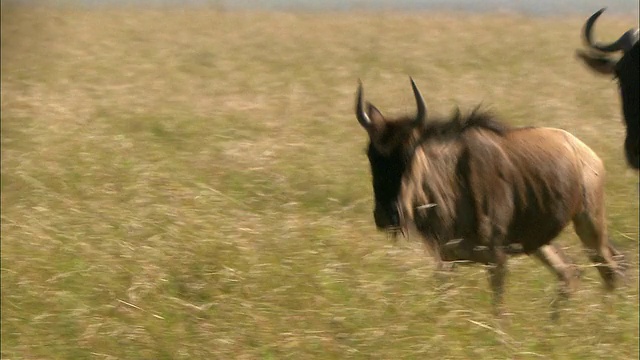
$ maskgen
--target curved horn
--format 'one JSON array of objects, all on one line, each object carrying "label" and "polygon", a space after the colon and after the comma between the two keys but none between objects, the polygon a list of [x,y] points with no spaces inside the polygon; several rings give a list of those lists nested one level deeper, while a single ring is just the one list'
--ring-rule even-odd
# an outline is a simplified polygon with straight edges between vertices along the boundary
[{"label": "curved horn", "polygon": [[365,129],[368,129],[373,125],[369,117],[364,110],[362,94],[363,93],[362,84],[361,80],[359,78],[358,83],[359,85],[357,90],[356,99],[356,116],[359,122]]},{"label": "curved horn", "polygon": [[622,35],[619,39],[612,43],[604,45],[593,42],[592,33],[592,28],[596,20],[607,8],[602,8],[591,16],[586,22],[583,31],[583,37],[586,44],[590,47],[603,52],[628,51],[638,40],[638,30],[629,30]]},{"label": "curved horn", "polygon": [[427,110],[424,99],[419,90],[413,79],[410,77],[411,84],[414,94],[416,100],[417,108],[417,114],[413,124],[417,125],[422,124],[426,119]]}]

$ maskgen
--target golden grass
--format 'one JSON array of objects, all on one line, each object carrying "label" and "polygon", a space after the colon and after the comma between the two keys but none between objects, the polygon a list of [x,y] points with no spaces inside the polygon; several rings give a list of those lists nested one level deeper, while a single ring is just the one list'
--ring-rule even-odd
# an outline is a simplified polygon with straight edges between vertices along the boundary
[{"label": "golden grass", "polygon": [[[398,13],[366,12],[338,13],[228,12],[210,9],[178,10],[40,8],[2,5],[2,359],[143,358],[151,359],[410,358],[433,356],[444,359],[490,358],[629,359],[638,355],[638,177],[623,164],[620,107],[615,83],[588,72],[574,57],[583,18],[530,18],[514,14]],[[506,301],[511,315],[499,323],[490,316],[489,291],[482,267],[459,268],[446,289],[436,288],[430,262],[415,239],[391,244],[373,228],[365,135],[352,114],[357,78],[364,79],[366,97],[391,114],[415,111],[407,75],[416,78],[432,114],[446,114],[457,104],[464,110],[482,102],[511,124],[561,127],[579,136],[605,160],[608,171],[607,204],[612,237],[631,260],[628,285],[610,296],[603,296],[595,269],[586,268],[583,283],[557,325],[548,316],[556,285],[553,276],[531,258],[513,258]],[[635,21],[607,15],[598,26],[598,37],[613,38]],[[568,230],[559,240],[579,264],[588,266],[573,232]]]}]

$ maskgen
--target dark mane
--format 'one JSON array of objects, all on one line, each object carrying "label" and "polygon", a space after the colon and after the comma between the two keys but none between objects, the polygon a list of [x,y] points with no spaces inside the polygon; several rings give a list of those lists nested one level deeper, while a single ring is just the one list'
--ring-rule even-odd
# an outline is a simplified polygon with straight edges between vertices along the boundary
[{"label": "dark mane", "polygon": [[435,119],[430,119],[422,130],[422,134],[421,138],[424,140],[435,137],[442,138],[447,138],[456,137],[461,134],[470,129],[484,129],[495,133],[502,136],[512,128],[498,121],[496,116],[490,111],[480,109],[479,105],[468,114],[462,115],[458,107],[456,108],[453,115],[448,119],[444,120]]}]

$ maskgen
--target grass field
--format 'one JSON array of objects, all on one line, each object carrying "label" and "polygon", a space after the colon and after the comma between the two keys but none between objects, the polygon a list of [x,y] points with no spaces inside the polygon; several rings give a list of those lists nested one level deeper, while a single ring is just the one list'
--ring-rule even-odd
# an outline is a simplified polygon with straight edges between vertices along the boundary
[{"label": "grass field", "polygon": [[[591,73],[574,58],[583,18],[530,18],[515,14],[395,13],[384,12],[314,13],[227,12],[220,9],[87,9],[22,7],[3,3],[1,25],[2,250],[2,359],[532,359],[638,359],[638,176],[623,163],[623,128],[616,82]],[[460,267],[443,288],[433,277],[433,265],[416,238],[393,243],[374,229],[368,164],[364,151],[367,137],[352,113],[358,77],[363,79],[367,98],[391,115],[415,111],[408,75],[412,75],[422,90],[431,114],[447,114],[458,104],[464,111],[481,102],[509,124],[552,126],[567,129],[591,146],[605,161],[608,172],[607,207],[611,236],[631,262],[628,285],[605,297],[596,269],[591,268],[572,229],[567,229],[558,240],[586,271],[580,287],[557,324],[548,318],[557,283],[554,276],[533,259],[522,256],[511,260],[506,297],[507,316],[500,321],[491,317],[490,292],[482,266]],[[598,39],[614,39],[637,21],[605,13],[597,26]]]}]

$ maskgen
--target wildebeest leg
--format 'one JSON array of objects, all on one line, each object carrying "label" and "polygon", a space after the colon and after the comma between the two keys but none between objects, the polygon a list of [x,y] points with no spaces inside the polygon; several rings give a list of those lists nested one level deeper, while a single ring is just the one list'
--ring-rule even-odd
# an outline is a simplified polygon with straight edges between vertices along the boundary
[{"label": "wildebeest leg", "polygon": [[543,264],[554,272],[562,283],[559,288],[558,293],[558,298],[553,302],[552,319],[557,319],[559,316],[560,305],[566,300],[577,285],[580,275],[580,271],[576,266],[571,263],[569,259],[564,253],[560,247],[554,244],[548,244],[539,248],[534,254]]},{"label": "wildebeest leg", "polygon": [[504,284],[507,271],[506,264],[506,256],[501,249],[494,249],[493,252],[494,261],[490,262],[488,268],[489,280],[493,293],[493,307],[494,315],[501,315],[502,311],[504,292]]},{"label": "wildebeest leg", "polygon": [[573,264],[560,247],[554,244],[548,244],[539,248],[534,254],[542,263],[555,273],[559,280],[563,283],[560,289],[560,295],[567,296],[576,288],[580,275],[580,270]]},{"label": "wildebeest leg", "polygon": [[488,273],[489,281],[493,294],[493,309],[494,315],[501,315],[502,313],[504,290],[504,284],[507,271],[507,256],[502,248],[494,247],[478,247],[471,252],[470,260],[474,262],[486,264]]},{"label": "wildebeest leg", "polygon": [[504,289],[504,283],[507,271],[506,267],[507,259],[507,255],[504,248],[493,246],[474,246],[471,242],[464,239],[456,239],[449,242],[440,248],[441,252],[441,258],[451,261],[460,260],[483,264],[487,265],[489,280],[493,293],[493,310],[495,315],[500,315],[502,312],[502,308]]},{"label": "wildebeest leg", "polygon": [[612,246],[607,236],[606,230],[606,226],[603,215],[595,218],[586,213],[582,213],[573,218],[574,227],[583,244],[588,250],[590,259],[596,266],[605,284],[606,290],[613,290],[615,287],[616,278],[621,277],[624,272],[622,264],[624,261],[624,256]]},{"label": "wildebeest leg", "polygon": [[426,251],[431,257],[435,263],[434,277],[436,281],[438,291],[442,290],[447,288],[450,283],[448,282],[449,278],[449,275],[453,269],[454,265],[454,262],[443,258],[439,244],[434,241],[424,241]]}]

